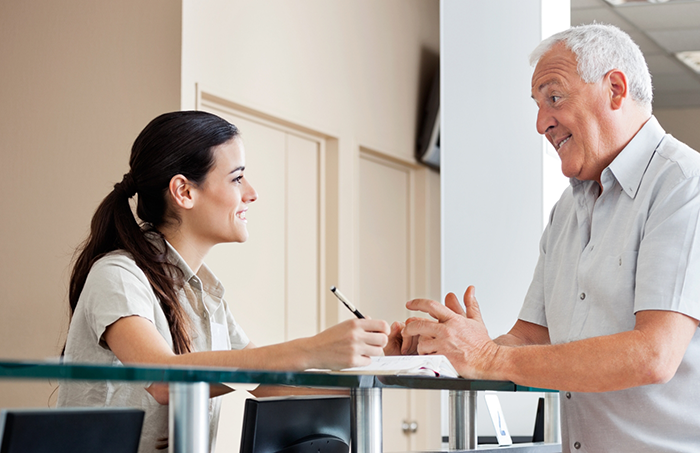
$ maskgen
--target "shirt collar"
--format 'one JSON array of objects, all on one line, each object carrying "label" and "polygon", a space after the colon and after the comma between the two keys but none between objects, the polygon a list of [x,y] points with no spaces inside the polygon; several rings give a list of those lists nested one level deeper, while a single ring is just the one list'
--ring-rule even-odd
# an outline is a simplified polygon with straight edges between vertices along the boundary
[{"label": "shirt collar", "polygon": [[184,281],[191,285],[198,286],[206,292],[221,299],[224,294],[224,289],[222,284],[209,268],[203,263],[196,275],[176,249],[165,239],[165,243],[168,251],[168,258],[171,263],[176,266],[182,271]]},{"label": "shirt collar", "polygon": [[654,153],[659,144],[665,136],[665,132],[654,116],[652,116],[613,161],[608,168],[617,180],[621,187],[630,198],[634,198],[638,192],[643,176]]}]

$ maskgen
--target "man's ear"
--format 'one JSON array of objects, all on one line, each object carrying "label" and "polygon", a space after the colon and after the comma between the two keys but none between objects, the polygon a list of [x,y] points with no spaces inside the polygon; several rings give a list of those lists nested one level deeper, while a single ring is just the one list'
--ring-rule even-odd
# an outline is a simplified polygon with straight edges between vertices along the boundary
[{"label": "man's ear", "polygon": [[187,178],[180,174],[179,174],[172,177],[169,184],[169,192],[175,206],[185,209],[191,209],[194,205],[194,186]]},{"label": "man's ear", "polygon": [[625,99],[629,97],[629,88],[626,75],[620,70],[614,69],[606,74],[605,79],[606,80],[610,95],[611,106],[613,110],[617,110],[621,108]]}]

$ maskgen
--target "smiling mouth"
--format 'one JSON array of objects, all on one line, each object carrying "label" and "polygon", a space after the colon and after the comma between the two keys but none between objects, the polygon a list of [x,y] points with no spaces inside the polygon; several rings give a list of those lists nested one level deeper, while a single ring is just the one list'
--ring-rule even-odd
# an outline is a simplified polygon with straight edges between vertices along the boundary
[{"label": "smiling mouth", "polygon": [[563,140],[559,142],[556,146],[557,150],[561,149],[562,146],[571,139],[572,136],[570,135]]},{"label": "smiling mouth", "polygon": [[238,218],[245,222],[247,221],[246,216],[246,211],[242,211],[236,214],[237,219]]}]

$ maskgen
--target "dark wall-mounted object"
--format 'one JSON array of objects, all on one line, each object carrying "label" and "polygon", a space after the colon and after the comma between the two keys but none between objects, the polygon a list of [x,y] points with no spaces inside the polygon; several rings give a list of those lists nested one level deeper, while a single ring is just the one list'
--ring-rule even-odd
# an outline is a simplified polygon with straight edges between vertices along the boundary
[{"label": "dark wall-mounted object", "polygon": [[440,166],[440,74],[438,69],[433,77],[430,90],[424,108],[420,127],[417,140],[416,157],[418,161],[435,169],[439,170]]}]

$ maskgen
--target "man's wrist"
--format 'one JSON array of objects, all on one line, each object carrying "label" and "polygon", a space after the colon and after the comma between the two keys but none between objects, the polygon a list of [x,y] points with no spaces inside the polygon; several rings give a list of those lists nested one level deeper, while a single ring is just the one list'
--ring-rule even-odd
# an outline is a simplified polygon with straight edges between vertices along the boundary
[{"label": "man's wrist", "polygon": [[504,344],[500,344],[495,340],[491,342],[491,347],[488,355],[489,357],[486,365],[484,369],[486,375],[486,379],[495,380],[510,380],[508,374],[507,370],[509,362],[508,356],[513,347]]}]

